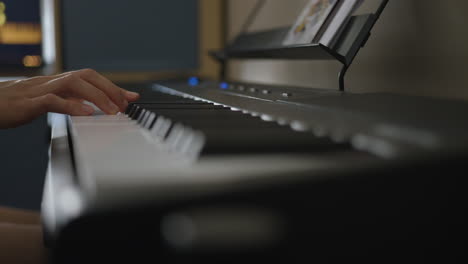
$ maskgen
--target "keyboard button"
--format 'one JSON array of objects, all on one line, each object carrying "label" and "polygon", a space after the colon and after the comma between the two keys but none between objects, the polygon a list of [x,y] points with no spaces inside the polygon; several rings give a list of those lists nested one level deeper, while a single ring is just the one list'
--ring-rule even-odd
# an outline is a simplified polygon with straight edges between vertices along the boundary
[{"label": "keyboard button", "polygon": [[147,120],[143,125],[143,127],[147,129],[151,129],[156,119],[156,114],[154,113],[150,113],[150,114]]},{"label": "keyboard button", "polygon": [[136,106],[134,111],[130,117],[132,118],[130,119],[137,120],[140,114],[143,109],[144,108],[139,107],[141,106]]},{"label": "keyboard button", "polygon": [[130,104],[127,108],[126,113],[129,117],[133,116],[133,115],[137,108],[137,105],[132,103],[133,104]]},{"label": "keyboard button", "polygon": [[140,125],[143,126],[144,126],[148,119],[151,113],[150,111],[147,111],[144,115],[142,119],[141,120]]},{"label": "keyboard button", "polygon": [[137,123],[140,124],[141,124],[143,119],[145,118],[148,113],[148,110],[147,110],[143,108],[143,109],[139,115],[138,120],[137,118]]},{"label": "keyboard button", "polygon": [[161,140],[164,140],[168,134],[172,125],[172,124],[171,120],[161,116],[159,116],[156,120],[156,121],[151,131],[154,137],[155,137]]}]

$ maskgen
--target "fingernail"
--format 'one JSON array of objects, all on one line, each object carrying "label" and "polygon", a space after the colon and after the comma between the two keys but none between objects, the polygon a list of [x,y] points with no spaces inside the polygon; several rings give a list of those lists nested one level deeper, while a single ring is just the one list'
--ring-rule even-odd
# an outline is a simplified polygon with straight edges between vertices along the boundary
[{"label": "fingernail", "polygon": [[139,97],[139,94],[134,92],[127,91],[127,94],[134,98]]},{"label": "fingernail", "polygon": [[118,106],[116,106],[113,102],[109,102],[109,109],[112,114],[115,114],[119,112],[119,110]]},{"label": "fingernail", "polygon": [[89,115],[90,114],[94,113],[94,108],[88,105],[82,105],[82,111],[87,114]]}]

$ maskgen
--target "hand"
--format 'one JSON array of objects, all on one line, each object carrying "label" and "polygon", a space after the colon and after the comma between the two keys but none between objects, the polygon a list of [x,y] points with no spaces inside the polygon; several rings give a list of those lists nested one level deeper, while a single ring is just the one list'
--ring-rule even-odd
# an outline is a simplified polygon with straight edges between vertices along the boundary
[{"label": "hand", "polygon": [[88,69],[51,76],[44,76],[15,81],[0,82],[0,128],[12,128],[26,123],[31,121],[44,113],[51,112],[81,116],[86,116],[94,113],[94,108],[84,103],[84,101],[88,101],[94,104],[105,113],[110,114],[114,114],[125,111],[129,102],[136,101],[140,96],[136,93],[130,92],[118,87],[107,79],[93,70]]}]

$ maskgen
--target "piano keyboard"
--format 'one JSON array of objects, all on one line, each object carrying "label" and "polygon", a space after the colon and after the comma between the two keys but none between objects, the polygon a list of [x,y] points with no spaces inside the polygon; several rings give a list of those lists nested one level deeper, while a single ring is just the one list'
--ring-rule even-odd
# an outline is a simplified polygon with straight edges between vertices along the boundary
[{"label": "piano keyboard", "polygon": [[[336,231],[338,226],[350,229],[352,242],[361,229],[362,224],[377,219],[369,228],[371,236],[365,240],[373,241],[376,228],[392,225],[397,221],[414,233],[414,227],[429,219],[435,219],[434,225],[440,226],[440,212],[459,207],[461,190],[459,168],[466,159],[468,125],[460,113],[468,113],[467,104],[374,94],[339,94],[281,87],[268,87],[240,84],[222,85],[212,82],[192,86],[183,82],[176,81],[150,86],[124,87],[142,94],[141,100],[130,105],[126,112],[116,116],[98,115],[87,117],[67,117],[59,114],[53,123],[50,159],[43,206],[45,228],[59,235],[62,242],[88,228],[113,241],[134,241],[133,235],[122,236],[115,228],[131,226],[130,230],[139,234],[162,227],[173,216],[188,216],[196,222],[208,212],[208,218],[223,216],[218,209],[233,209],[250,220],[252,212],[272,212],[291,228],[288,234],[304,234],[302,242],[317,234],[326,234],[315,240],[320,244]],[[444,153],[464,153],[454,160],[453,175],[446,175],[447,168],[452,168],[452,162]],[[174,221],[184,225],[174,225],[177,235],[185,226],[185,221]],[[311,226],[318,227],[306,234],[302,232]],[[232,223],[231,214],[225,214],[227,223]],[[406,236],[406,232],[394,236],[396,240]],[[89,242],[89,235],[85,234],[82,241]],[[284,242],[290,245],[291,239],[285,236]],[[103,225],[102,219],[112,219]],[[425,224],[420,231],[427,232]],[[156,244],[148,243],[151,250]]]},{"label": "piano keyboard", "polygon": [[249,188],[264,181],[270,183],[288,181],[295,177],[309,177],[333,171],[349,171],[382,161],[377,157],[356,149],[347,141],[339,141],[319,136],[308,130],[304,130],[290,122],[282,122],[278,118],[252,112],[228,104],[223,104],[170,90],[158,89],[144,89],[141,99],[137,102],[130,104],[126,112],[116,116],[98,115],[87,117],[70,117],[68,123],[77,177],[77,182],[85,197],[92,197],[84,204],[91,208],[112,206],[116,202],[129,203],[146,199],[171,199],[171,197],[197,195],[225,191],[232,188]]},{"label": "piano keyboard", "polygon": [[350,148],[348,144],[334,142],[329,139],[317,137],[311,133],[293,130],[290,126],[281,125],[271,120],[263,120],[259,117],[255,117],[238,111],[234,111],[229,107],[206,102],[202,102],[174,95],[160,93],[148,102],[145,98],[140,102],[131,104],[125,114],[144,128],[149,130],[152,135],[162,141],[169,142],[173,149],[180,152],[199,152],[203,155],[208,154],[234,154],[283,152],[281,153],[300,152],[304,153],[311,152],[319,152]]}]

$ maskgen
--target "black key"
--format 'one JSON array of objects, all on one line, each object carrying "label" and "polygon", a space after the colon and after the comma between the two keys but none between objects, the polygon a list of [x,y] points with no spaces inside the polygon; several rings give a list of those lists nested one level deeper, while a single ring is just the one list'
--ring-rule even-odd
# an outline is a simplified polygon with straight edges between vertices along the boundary
[{"label": "black key", "polygon": [[137,102],[134,103],[136,104],[155,105],[173,104],[190,105],[212,105],[214,104],[199,101],[189,100],[175,100],[172,99],[168,100],[162,100],[155,102],[154,100],[144,101],[146,100],[141,100]]},{"label": "black key", "polygon": [[[151,95],[152,99],[145,98],[129,111],[134,119],[138,119],[143,109],[156,114],[159,118],[164,117],[170,125],[170,130],[163,129],[160,136],[167,138],[171,136],[171,129],[178,123],[200,131],[205,135],[206,142],[202,153],[207,155],[211,154],[256,153],[270,153],[295,152],[306,153],[333,150],[342,150],[351,148],[349,144],[339,144],[325,138],[316,137],[311,133],[294,131],[289,126],[281,126],[274,122],[266,122],[256,117],[236,111],[232,111],[226,107],[196,101],[171,95],[159,94],[155,93]],[[157,117],[149,127],[151,129],[156,123]]]},{"label": "black key", "polygon": [[138,119],[140,115],[143,110],[144,109],[138,106],[136,106],[136,110],[134,112],[131,117],[133,120],[137,120]]},{"label": "black key", "polygon": [[189,118],[221,118],[219,119],[226,118],[251,118],[251,116],[238,112],[232,111],[226,108],[222,109],[189,109],[191,108],[170,109],[146,108],[149,110],[154,112],[159,115],[163,115],[168,117],[172,117],[176,119],[184,117]]},{"label": "black key", "polygon": [[125,112],[126,115],[130,116],[132,113],[132,112],[136,106],[135,104],[130,103],[127,108]]},{"label": "black key", "polygon": [[176,110],[189,109],[214,109],[229,110],[231,109],[223,106],[216,106],[212,104],[137,104],[141,107],[150,110],[156,111],[160,109],[172,109]]}]

